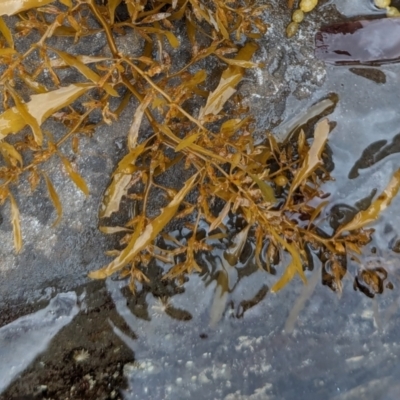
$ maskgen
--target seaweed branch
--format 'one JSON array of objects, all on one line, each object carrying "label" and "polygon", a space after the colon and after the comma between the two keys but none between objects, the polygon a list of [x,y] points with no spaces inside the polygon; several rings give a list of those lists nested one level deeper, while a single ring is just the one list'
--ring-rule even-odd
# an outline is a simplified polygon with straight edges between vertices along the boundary
[{"label": "seaweed branch", "polygon": [[[132,96],[139,102],[129,132],[127,153],[117,165],[103,199],[99,215],[102,232],[122,234],[121,249],[112,251],[114,259],[106,266],[89,274],[91,278],[102,279],[115,273],[130,279],[130,289],[135,292],[137,283],[147,283],[146,268],[152,260],[162,260],[166,268],[163,278],[182,282],[187,273],[202,273],[201,254],[221,246],[230,265],[238,264],[247,243],[251,245],[256,266],[271,274],[280,265],[280,276],[271,289],[278,292],[297,275],[306,283],[307,252],[311,249],[323,261],[327,285],[340,292],[346,268],[346,255],[360,252],[371,239],[372,230],[364,228],[388,205],[399,189],[399,171],[394,175],[387,189],[370,207],[330,234],[322,229],[319,218],[330,205],[321,187],[331,177],[324,164],[327,143],[331,128],[328,118],[320,119],[308,133],[296,128],[282,144],[266,131],[264,143],[255,143],[253,136],[253,118],[241,107],[237,91],[247,69],[263,67],[251,60],[258,48],[255,40],[265,34],[268,28],[262,17],[265,7],[252,0],[212,1],[189,0],[126,2],[111,0],[104,6],[94,1],[15,0],[0,9],[0,84],[3,90],[3,112],[0,116],[0,150],[3,160],[0,170],[0,204],[9,199],[16,252],[22,249],[22,237],[17,203],[11,191],[23,179],[28,179],[33,192],[43,178],[57,215],[54,225],[62,218],[62,203],[50,179],[40,168],[55,155],[72,181],[85,195],[89,194],[88,184],[65,155],[68,145],[78,154],[80,136],[92,136],[97,125],[91,123],[91,113],[101,113],[102,123],[111,124],[121,113]],[[54,37],[71,37],[76,45],[86,36],[104,34],[108,48],[103,56],[79,55],[54,46]],[[110,217],[119,212],[122,199],[132,202],[139,211],[123,225],[111,226]],[[137,55],[125,54],[118,46],[118,35],[132,35],[143,42],[142,53]],[[319,2],[301,0],[288,29],[289,37],[295,33],[306,12],[310,12]],[[55,141],[42,130],[42,124],[51,117],[65,125],[67,132]],[[210,59],[226,65],[216,87],[212,87],[205,67]],[[24,52],[19,51],[15,38],[31,35],[40,33],[40,40]],[[182,39],[190,43],[190,54],[183,64],[173,60]],[[178,166],[183,181],[179,187],[167,184],[165,176]],[[156,191],[166,201],[157,216],[149,212]],[[176,219],[191,232],[186,238],[177,238],[171,227]],[[62,71],[73,69],[79,75],[75,83],[63,84]],[[124,7],[128,17],[120,19],[117,7]],[[145,117],[150,126],[145,136],[142,128]],[[199,106],[195,112],[188,105],[191,100]],[[119,100],[119,106],[113,110],[111,100]],[[294,7],[296,2],[288,1],[289,8]],[[176,35],[178,28],[182,33],[179,39]]]}]

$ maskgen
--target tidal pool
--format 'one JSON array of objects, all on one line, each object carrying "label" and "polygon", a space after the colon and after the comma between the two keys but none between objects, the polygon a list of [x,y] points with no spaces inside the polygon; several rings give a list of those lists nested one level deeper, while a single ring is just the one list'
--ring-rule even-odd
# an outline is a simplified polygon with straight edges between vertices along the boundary
[{"label": "tidal pool", "polygon": [[[309,283],[306,287],[297,279],[275,295],[268,290],[277,278],[257,269],[251,259],[252,252],[235,268],[228,269],[221,251],[214,251],[202,260],[209,266],[210,275],[192,275],[182,288],[159,285],[149,288],[139,288],[136,298],[131,295],[124,281],[88,282],[85,277],[94,253],[92,246],[96,236],[88,233],[84,243],[88,251],[71,274],[60,268],[58,258],[49,256],[63,280],[47,279],[42,271],[36,273],[38,285],[31,289],[29,302],[22,294],[14,297],[4,288],[2,303],[7,310],[0,331],[0,383],[1,399],[31,398],[36,399],[192,399],[257,400],[326,399],[347,400],[356,399],[387,400],[400,398],[400,339],[398,254],[394,245],[400,233],[399,196],[375,223],[374,241],[366,250],[360,263],[350,261],[341,296],[321,284],[321,265],[314,256],[314,271],[306,271]],[[324,188],[331,196],[332,205],[352,206],[376,189],[380,194],[399,165],[400,155],[396,149],[400,126],[399,103],[400,65],[380,66],[379,73],[384,79],[369,79],[370,68],[357,73],[350,67],[317,64],[312,54],[314,23],[300,28],[298,43],[306,42],[305,47],[286,56],[290,44],[278,38],[272,47],[267,41],[257,57],[273,60],[265,70],[250,73],[242,89],[248,92],[250,105],[262,122],[270,121],[278,138],[294,118],[332,93],[338,97],[338,103],[328,119],[337,124],[329,139],[334,165],[332,176],[335,180],[327,183]],[[385,269],[393,286],[371,299],[352,287],[359,268],[368,264]],[[345,17],[377,13],[368,1],[338,1],[323,6],[323,10],[335,3]],[[228,290],[222,290],[215,273],[222,269],[228,270]],[[284,31],[285,21],[276,21],[271,28],[272,36]],[[66,246],[72,257],[76,246],[72,233]],[[25,268],[38,262],[27,258]],[[12,268],[5,276],[14,279]],[[320,215],[322,225],[327,215]],[[97,213],[93,202],[93,216]]]}]

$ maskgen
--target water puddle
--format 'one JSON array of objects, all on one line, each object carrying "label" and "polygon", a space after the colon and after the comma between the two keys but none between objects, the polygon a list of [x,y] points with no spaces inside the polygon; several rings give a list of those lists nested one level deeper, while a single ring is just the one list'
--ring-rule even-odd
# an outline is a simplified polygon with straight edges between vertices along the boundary
[{"label": "water puddle", "polygon": [[52,298],[47,307],[36,312],[36,313],[21,317],[7,325],[0,328],[0,393],[9,385],[11,381],[27,367],[38,355],[46,350],[49,343],[58,332],[65,326],[70,323],[79,312],[79,308],[77,302],[77,296],[75,292],[70,292],[66,293],[61,293]]},{"label": "water puddle", "polygon": [[[105,282],[92,282],[86,285],[85,308],[79,305],[77,292],[57,293],[45,308],[20,318],[0,328],[0,391],[8,399],[34,395],[38,399],[162,399],[287,400],[317,398],[344,400],[388,400],[400,398],[399,373],[400,342],[399,338],[400,276],[398,272],[400,225],[400,197],[396,197],[375,226],[374,240],[359,260],[349,259],[341,293],[335,293],[322,284],[323,268],[317,256],[310,251],[310,270],[306,271],[309,283],[306,287],[297,278],[280,293],[272,294],[269,289],[278,278],[258,268],[254,262],[254,246],[238,239],[229,251],[217,247],[202,258],[208,273],[194,274],[180,285],[162,281],[156,284],[138,286],[136,296],[132,296],[124,280],[109,279]],[[382,192],[399,164],[400,102],[400,65],[386,65],[372,71],[366,67],[361,70],[348,66],[327,66],[324,84],[314,91],[311,97],[304,99],[291,95],[287,99],[281,123],[273,132],[281,140],[314,118],[325,114],[336,126],[329,138],[334,180],[323,185],[332,205],[314,221],[330,230],[332,214],[339,220],[363,206],[361,200],[369,202],[372,193]],[[337,1],[331,1],[345,17],[378,14],[369,1]],[[164,265],[157,263],[153,269],[154,276],[160,276]],[[261,85],[255,97],[268,97]],[[175,239],[183,240],[184,229],[176,232]],[[275,254],[282,264],[286,263],[285,255]],[[235,257],[239,246],[245,256]]]},{"label": "water puddle", "polygon": [[334,5],[339,12],[344,16],[349,17],[355,17],[368,15],[375,16],[382,15],[385,13],[375,7],[373,0],[331,0],[321,7],[326,7],[330,5]]}]

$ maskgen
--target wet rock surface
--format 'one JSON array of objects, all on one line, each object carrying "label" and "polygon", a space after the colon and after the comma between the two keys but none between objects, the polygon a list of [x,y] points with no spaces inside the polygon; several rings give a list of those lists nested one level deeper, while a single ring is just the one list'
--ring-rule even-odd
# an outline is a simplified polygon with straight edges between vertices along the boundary
[{"label": "wet rock surface", "polygon": [[[27,198],[28,188],[21,186],[17,198],[21,209],[24,247],[20,255],[14,255],[8,205],[2,210],[0,264],[0,327],[9,327],[25,315],[31,315],[47,307],[51,298],[66,292],[76,292],[79,311],[69,324],[53,335],[45,351],[36,354],[34,360],[0,395],[0,399],[188,399],[262,400],[269,399],[399,399],[400,353],[398,306],[400,285],[396,273],[397,259],[388,244],[397,238],[400,200],[396,199],[377,225],[376,246],[380,251],[379,260],[389,272],[394,288],[372,299],[354,291],[352,278],[358,273],[356,267],[349,268],[350,279],[345,278],[342,298],[320,284],[320,268],[317,262],[312,272],[306,272],[311,284],[305,289],[298,281],[278,294],[267,293],[259,302],[252,301],[266,284],[270,286],[274,279],[259,271],[244,277],[222,306],[221,320],[210,327],[216,295],[216,282],[206,285],[199,276],[192,276],[181,290],[142,288],[134,299],[121,281],[89,282],[86,274],[109,261],[103,251],[115,248],[115,239],[97,231],[98,208],[112,170],[124,153],[126,136],[135,104],[131,103],[114,125],[100,127],[94,137],[82,143],[82,153],[76,160],[79,169],[89,185],[91,193],[87,199],[75,187],[56,162],[46,164],[46,171],[52,179],[63,202],[64,216],[59,226],[51,228],[55,213],[45,193],[45,185],[33,196]],[[262,41],[255,60],[267,63],[263,69],[249,72],[241,87],[242,93],[255,116],[260,131],[288,120],[331,92],[339,94],[339,104],[330,119],[338,123],[329,143],[334,155],[336,181],[327,185],[337,203],[353,205],[375,188],[381,191],[398,165],[399,153],[392,152],[361,168],[360,162],[364,149],[380,140],[390,143],[399,132],[400,120],[398,112],[399,95],[393,88],[399,85],[400,67],[396,65],[379,68],[387,83],[377,82],[355,74],[346,67],[327,67],[313,57],[314,31],[320,22],[336,22],[340,17],[331,4],[322,5],[319,13],[310,14],[294,39],[286,40],[283,35],[290,16],[283,2],[274,2],[268,17],[272,27]],[[336,1],[340,11],[352,16],[353,3],[363,8],[362,14],[376,12],[365,2]],[[160,299],[163,290],[174,292],[168,305]],[[45,128],[56,134],[59,127],[56,122],[48,121]],[[105,40],[99,36],[92,51],[97,54]],[[349,180],[349,174],[357,163],[357,176]],[[253,305],[244,310],[243,304]]]},{"label": "wet rock surface", "polygon": [[[124,323],[115,311],[113,303],[105,288],[103,283],[95,282],[78,289],[79,297],[78,305],[79,313],[67,327],[56,334],[44,353],[39,353],[34,361],[29,366],[0,397],[5,399],[22,398],[42,399],[46,398],[61,399],[121,399],[120,390],[126,385],[123,373],[123,366],[127,363],[135,361],[132,351],[112,332],[108,317],[124,329]],[[20,336],[29,344],[34,326]],[[8,343],[1,344],[10,346],[15,342],[11,337]],[[41,325],[43,321],[40,317],[34,324]],[[10,367],[19,360],[12,359]],[[33,349],[27,349],[27,353],[36,351]]]}]

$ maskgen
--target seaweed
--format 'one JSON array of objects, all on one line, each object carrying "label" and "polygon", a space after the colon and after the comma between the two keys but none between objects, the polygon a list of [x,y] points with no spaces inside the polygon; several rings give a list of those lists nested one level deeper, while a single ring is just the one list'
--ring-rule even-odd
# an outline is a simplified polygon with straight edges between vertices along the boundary
[{"label": "seaweed", "polygon": [[[50,179],[42,170],[42,164],[56,156],[70,179],[87,196],[89,192],[86,182],[65,154],[68,144],[77,155],[81,135],[92,136],[97,126],[91,119],[92,114],[101,115],[101,123],[112,124],[132,97],[138,102],[127,137],[127,152],[114,170],[100,208],[100,230],[107,234],[122,234],[121,248],[110,251],[113,261],[88,275],[94,279],[103,279],[116,273],[129,280],[129,287],[134,294],[138,285],[150,282],[145,270],[154,259],[162,262],[165,269],[161,279],[184,283],[185,274],[205,272],[200,256],[217,248],[224,248],[224,268],[228,269],[239,262],[249,243],[256,267],[272,274],[279,270],[280,277],[271,288],[273,292],[281,291],[297,274],[305,284],[310,248],[323,262],[323,282],[336,291],[342,291],[341,281],[346,273],[346,255],[360,252],[371,239],[372,230],[367,228],[389,204],[399,189],[400,171],[396,172],[385,191],[368,208],[356,214],[353,219],[329,234],[319,224],[330,203],[321,185],[331,178],[329,173],[327,141],[334,124],[319,115],[312,115],[312,123],[291,127],[280,143],[268,130],[262,143],[255,142],[253,118],[240,103],[238,87],[248,69],[262,67],[251,60],[258,48],[255,40],[267,32],[268,27],[261,17],[265,7],[251,0],[203,2],[199,0],[131,1],[109,0],[106,5],[93,1],[20,1],[9,2],[0,10],[0,14],[14,17],[0,19],[0,61],[4,111],[0,116],[0,149],[4,162],[0,169],[0,203],[10,200],[15,249],[21,251],[22,241],[18,207],[12,191],[22,179],[28,179],[33,193],[43,177],[57,216],[53,226],[62,219],[62,203]],[[69,36],[77,43],[84,37],[100,33],[106,36],[108,54],[101,56],[72,54],[55,47],[53,38]],[[116,39],[117,35],[135,35],[143,41],[142,53],[134,56],[119,50]],[[68,132],[56,140],[41,128],[47,118],[55,118],[65,125]],[[122,224],[112,225],[112,217],[119,212],[122,199],[131,203],[136,212]],[[205,66],[210,59],[226,66],[214,87]],[[27,36],[39,33],[40,40],[24,52],[19,50],[14,38]],[[183,39],[190,44],[190,54],[184,63],[174,61],[173,53]],[[183,181],[180,186],[166,185],[163,177],[177,167]],[[226,271],[220,270],[217,279],[220,297],[230,290]],[[64,85],[60,74],[64,69],[75,70],[77,82]],[[149,211],[156,193],[165,202],[156,216]],[[175,236],[174,220],[191,232],[184,238]],[[120,18],[117,11],[120,6],[125,6],[126,18]],[[323,112],[336,103],[324,99]],[[253,299],[242,306],[244,310],[257,302]],[[188,106],[191,101],[199,106],[196,112]],[[145,135],[142,128],[145,118],[147,126]]]}]

